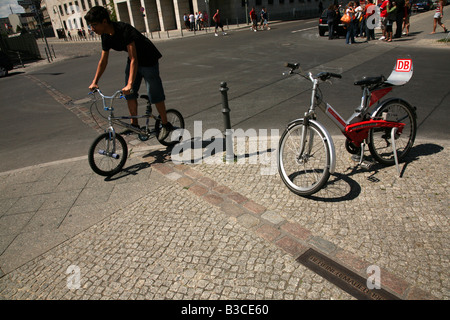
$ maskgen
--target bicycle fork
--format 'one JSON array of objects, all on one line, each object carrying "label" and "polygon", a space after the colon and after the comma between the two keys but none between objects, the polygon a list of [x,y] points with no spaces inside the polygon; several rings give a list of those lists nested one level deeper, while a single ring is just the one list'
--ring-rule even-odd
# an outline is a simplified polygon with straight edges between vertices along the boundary
[{"label": "bicycle fork", "polygon": [[309,129],[311,123],[322,132],[323,137],[323,141],[328,145],[329,153],[327,156],[329,157],[329,171],[332,175],[335,171],[336,163],[336,155],[335,150],[334,143],[330,134],[325,127],[315,120],[310,119],[306,114],[305,118],[292,121],[288,126],[298,124],[299,122],[303,123],[302,130],[301,145],[298,153],[297,160],[299,163],[306,160],[310,157],[314,141],[314,135],[312,130]]},{"label": "bicycle fork", "polygon": [[[309,157],[311,156],[311,152],[313,144],[313,134],[311,130],[309,130],[309,121],[307,117],[306,116],[304,120],[304,124],[302,127],[302,135],[300,148],[299,153],[297,157],[297,161],[298,163],[302,163],[307,162]],[[305,153],[305,149],[307,143],[308,145],[307,150]]]},{"label": "bicycle fork", "polygon": [[101,155],[104,155],[115,159],[119,159],[120,157],[121,156],[116,153],[115,154],[116,148],[116,141],[115,136],[116,134],[114,129],[111,125],[107,130],[108,135],[106,139],[107,139],[106,144],[106,150],[101,149],[97,152]]}]

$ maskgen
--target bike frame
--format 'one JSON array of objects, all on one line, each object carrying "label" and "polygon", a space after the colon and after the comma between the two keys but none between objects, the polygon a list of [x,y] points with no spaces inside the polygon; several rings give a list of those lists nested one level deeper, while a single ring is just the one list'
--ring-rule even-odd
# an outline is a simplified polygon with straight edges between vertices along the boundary
[{"label": "bike frame", "polygon": [[[120,90],[116,91],[112,96],[107,96],[102,93],[98,88],[92,94],[96,92],[98,93],[102,99],[102,104],[104,110],[109,112],[108,117],[108,128],[104,131],[110,132],[114,138],[116,133],[113,125],[118,125],[139,134],[148,135],[152,134],[154,132],[148,130],[149,120],[151,118],[156,120],[156,117],[152,114],[151,109],[150,103],[147,104],[146,114],[141,116],[115,116],[114,113],[113,103],[114,99],[118,98],[120,99],[125,98]],[[130,124],[121,120],[142,119],[146,118],[146,126],[147,130],[143,130],[137,129]],[[106,101],[108,99],[112,100],[109,106],[107,106]],[[115,151],[115,145],[114,148]]]},{"label": "bike frame", "polygon": [[[342,77],[338,74],[326,73],[327,77],[323,79],[313,77],[311,72],[308,73],[307,77],[313,84],[311,96],[311,104],[303,119],[298,119],[291,122],[290,125],[296,123],[300,120],[304,122],[304,131],[308,126],[308,122],[314,122],[323,132],[330,151],[330,167],[329,169],[330,173],[334,173],[336,164],[336,158],[334,144],[331,136],[324,126],[316,121],[316,107],[319,107],[333,122],[340,130],[343,135],[356,147],[361,147],[360,165],[362,163],[364,154],[364,146],[370,130],[376,128],[383,128],[390,129],[394,156],[397,169],[399,171],[395,143],[395,134],[401,134],[405,124],[398,122],[388,121],[389,114],[383,114],[383,118],[374,120],[374,116],[383,105],[383,103],[369,116],[369,111],[373,105],[393,89],[394,86],[403,85],[408,82],[412,75],[413,70],[411,59],[398,59],[393,71],[387,80],[383,80],[364,83],[362,88],[363,92],[360,105],[355,110],[348,120],[345,120],[332,106],[321,99],[318,89],[320,81],[332,77]],[[307,152],[305,152],[307,137],[303,130],[300,150],[297,159],[299,161],[310,156],[313,142],[310,136]],[[299,68],[299,64],[287,64],[291,69],[291,74],[294,69]],[[378,85],[382,83],[382,87]]]},{"label": "bike frame", "polygon": [[392,86],[371,91],[368,87],[363,87],[363,92],[360,105],[350,117],[347,121],[329,104],[321,100],[317,93],[318,93],[319,79],[314,78],[310,72],[309,76],[313,84],[311,105],[305,118],[311,117],[315,120],[315,110],[317,106],[326,114],[340,130],[344,136],[352,142],[356,146],[360,146],[368,136],[369,129],[378,128],[396,128],[400,134],[404,124],[396,122],[392,122],[385,119],[374,119],[367,116],[369,111],[373,104],[380,100],[381,98],[392,90]]}]

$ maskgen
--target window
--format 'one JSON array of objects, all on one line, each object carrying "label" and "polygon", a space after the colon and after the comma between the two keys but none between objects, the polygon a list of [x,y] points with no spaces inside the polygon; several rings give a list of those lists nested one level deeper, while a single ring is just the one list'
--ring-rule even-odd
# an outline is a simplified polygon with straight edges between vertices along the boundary
[{"label": "window", "polygon": [[59,11],[62,17],[63,15],[64,17],[64,12],[61,5],[59,5]]}]

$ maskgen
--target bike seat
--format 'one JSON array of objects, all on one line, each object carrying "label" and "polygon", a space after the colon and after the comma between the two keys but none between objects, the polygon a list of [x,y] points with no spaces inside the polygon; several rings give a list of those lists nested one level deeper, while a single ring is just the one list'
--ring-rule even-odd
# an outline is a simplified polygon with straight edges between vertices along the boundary
[{"label": "bike seat", "polygon": [[364,77],[361,80],[354,82],[354,85],[364,86],[369,85],[381,84],[382,83],[386,80],[384,76],[382,74],[381,76],[375,77]]}]

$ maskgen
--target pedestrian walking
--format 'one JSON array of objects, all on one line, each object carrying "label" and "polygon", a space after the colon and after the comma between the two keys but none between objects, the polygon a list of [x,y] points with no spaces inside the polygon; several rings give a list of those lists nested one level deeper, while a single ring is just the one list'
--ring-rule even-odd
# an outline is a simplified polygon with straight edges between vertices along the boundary
[{"label": "pedestrian walking", "polygon": [[363,37],[363,33],[365,33],[365,30],[363,30],[363,14],[364,10],[362,5],[361,5],[359,1],[357,1],[355,7],[356,5],[355,12],[355,36],[358,37]]},{"label": "pedestrian walking", "polygon": [[190,24],[188,15],[185,12],[183,17],[184,21],[186,30],[189,30],[190,28]]},{"label": "pedestrian walking", "polygon": [[224,35],[228,34],[224,32],[223,25],[221,21],[219,10],[218,8],[215,14],[214,13],[213,19],[215,23],[215,36],[218,36],[217,30],[219,29],[217,28],[221,28],[223,35]]},{"label": "pedestrian walking", "polygon": [[195,30],[199,30],[198,31],[200,30],[199,26],[200,27],[199,23],[200,24],[199,16],[200,17],[199,13],[196,12],[195,15]]},{"label": "pedestrian walking", "polygon": [[388,15],[387,11],[387,7],[389,3],[389,0],[384,0],[381,5],[380,8],[380,18],[381,22],[382,36],[378,39],[381,40],[386,40],[386,33],[387,15]]},{"label": "pedestrian walking", "polygon": [[372,21],[368,18],[376,13],[376,9],[374,3],[373,5],[373,0],[368,0],[368,2],[365,7],[364,12],[364,18],[366,22],[365,26],[366,30],[366,39],[368,43],[371,40],[375,40],[375,25],[374,23],[370,24],[366,23],[369,21]]},{"label": "pedestrian walking", "polygon": [[350,1],[347,6],[346,13],[346,14],[350,16],[350,21],[347,25],[346,44],[351,44],[355,43],[355,10],[354,12],[355,3],[352,1]]},{"label": "pedestrian walking", "polygon": [[396,12],[396,21],[395,19],[396,25],[396,31],[394,37],[395,38],[401,38],[402,33],[403,25],[404,12],[405,0],[395,0],[397,9]]},{"label": "pedestrian walking", "polygon": [[444,2],[444,0],[440,0],[438,4],[437,5],[433,19],[433,31],[430,33],[433,34],[436,32],[436,28],[438,24],[443,28],[446,33],[448,32],[447,28],[444,25],[441,20],[443,16]]},{"label": "pedestrian walking", "polygon": [[251,31],[252,29],[255,33],[257,30],[257,15],[255,10],[253,6],[249,14],[251,21],[252,24]]},{"label": "pedestrian walking", "polygon": [[260,28],[270,30],[270,28],[268,24],[268,15],[267,10],[264,6],[260,14],[261,20],[260,24]]},{"label": "pedestrian walking", "polygon": [[195,17],[193,13],[192,12],[189,16],[190,26],[190,31],[194,31],[195,29]]},{"label": "pedestrian walking", "polygon": [[336,16],[336,6],[333,4],[332,4],[328,7],[327,14],[328,32],[328,36],[329,40],[332,40],[334,37],[334,27]]},{"label": "pedestrian walking", "polygon": [[404,13],[403,23],[402,34],[403,35],[409,36],[410,20],[411,10],[411,5],[410,0],[405,0]]},{"label": "pedestrian walking", "polygon": [[393,25],[397,18],[397,10],[396,1],[394,1],[390,0],[387,6],[387,14],[388,12],[386,27],[386,41],[388,42],[392,42],[393,38]]}]

